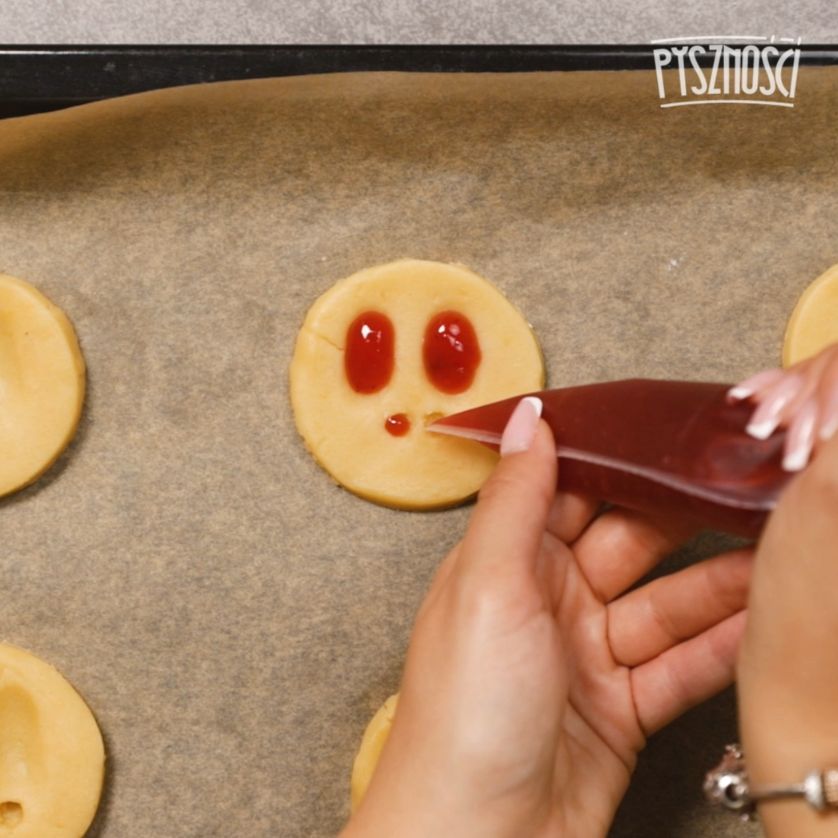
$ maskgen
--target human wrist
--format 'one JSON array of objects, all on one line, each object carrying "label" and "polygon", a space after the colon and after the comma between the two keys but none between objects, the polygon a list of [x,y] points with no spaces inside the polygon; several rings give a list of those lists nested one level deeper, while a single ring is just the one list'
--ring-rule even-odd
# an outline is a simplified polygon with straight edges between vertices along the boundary
[{"label": "human wrist", "polygon": [[838,719],[835,712],[823,712],[822,708],[813,707],[801,696],[796,702],[753,702],[740,704],[740,727],[743,746],[747,757],[749,774],[754,783],[764,784],[787,781],[790,774],[801,777],[814,769],[838,766]]},{"label": "human wrist", "polygon": [[[820,723],[815,719],[810,719],[803,709],[793,719],[781,714],[759,718],[752,715],[742,725],[742,738],[750,788],[757,791],[771,787],[783,787],[802,783],[809,774],[838,766],[838,738],[829,731],[834,721]],[[817,838],[838,833],[838,810],[819,811],[802,797],[759,800],[757,810],[767,838]]]},{"label": "human wrist", "polygon": [[821,838],[821,836],[835,836],[838,828],[838,814],[834,812],[818,812],[802,799],[779,799],[758,803],[757,811],[766,838]]}]

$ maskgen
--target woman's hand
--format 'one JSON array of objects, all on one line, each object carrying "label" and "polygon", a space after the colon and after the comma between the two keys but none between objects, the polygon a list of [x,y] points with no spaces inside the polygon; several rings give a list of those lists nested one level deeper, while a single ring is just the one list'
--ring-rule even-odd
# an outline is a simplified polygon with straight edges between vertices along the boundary
[{"label": "woman's hand", "polygon": [[615,510],[595,518],[596,504],[577,495],[555,494],[557,461],[553,439],[546,424],[538,421],[540,402],[527,398],[518,406],[504,434],[501,463],[483,489],[464,539],[443,561],[415,623],[394,725],[366,797],[343,835],[406,837],[605,836],[647,736],[732,682],[752,561],[748,551],[737,551],[708,560],[631,591],[633,586],[687,535],[674,526],[659,528],[631,513]]},{"label": "woman's hand", "polygon": [[[771,518],[758,550],[750,596],[748,623],[738,671],[740,730],[750,777],[754,785],[799,782],[809,771],[838,766],[838,437],[822,447],[809,468],[788,487]],[[838,834],[838,813],[819,817],[804,801],[788,800],[761,804],[760,813],[768,835],[783,838]]]},{"label": "woman's hand", "polygon": [[787,471],[799,471],[806,466],[813,451],[834,436],[838,428],[838,343],[786,370],[778,369],[766,370],[755,375],[730,390],[729,397],[734,400],[752,399],[757,406],[748,427],[748,433],[759,439],[767,439],[780,426],[788,427],[783,464]]}]

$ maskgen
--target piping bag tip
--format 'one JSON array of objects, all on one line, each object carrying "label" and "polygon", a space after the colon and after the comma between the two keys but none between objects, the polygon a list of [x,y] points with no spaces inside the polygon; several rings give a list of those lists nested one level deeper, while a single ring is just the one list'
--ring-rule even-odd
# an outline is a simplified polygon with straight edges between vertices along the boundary
[{"label": "piping bag tip", "polygon": [[425,427],[426,432],[447,436],[456,437],[491,445],[500,446],[501,434],[480,430],[473,428],[445,424],[443,420],[436,420]]},{"label": "piping bag tip", "polygon": [[479,406],[438,418],[426,425],[425,430],[433,433],[467,439],[499,448],[504,429],[511,413],[521,396],[489,404]]}]

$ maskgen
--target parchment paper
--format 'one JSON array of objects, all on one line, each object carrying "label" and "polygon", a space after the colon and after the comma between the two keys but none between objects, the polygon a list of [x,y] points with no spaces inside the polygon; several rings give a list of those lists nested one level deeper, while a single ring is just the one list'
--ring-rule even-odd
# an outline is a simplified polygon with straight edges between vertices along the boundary
[{"label": "parchment paper", "polygon": [[[297,329],[309,304],[333,282],[363,267],[407,256],[462,262],[497,283],[530,318],[544,346],[552,386],[635,375],[732,381],[778,360],[784,323],[800,291],[838,258],[838,142],[834,122],[838,75],[834,69],[802,69],[795,108],[712,106],[660,110],[653,75],[645,72],[477,76],[370,74],[243,82],[170,90],[0,124],[0,269],[33,282],[66,310],[76,326],[89,368],[89,394],[80,434],[67,455],[39,484],[0,504],[0,636],[55,663],[89,701],[106,736],[109,761],[106,799],[90,835],[111,838],[332,835],[346,818],[350,767],[364,724],[396,687],[412,618],[437,563],[462,533],[469,509],[429,514],[400,513],[373,506],[335,487],[305,451],[296,434],[287,395],[287,370]],[[704,807],[700,780],[736,732],[731,691],[652,738],[612,834],[616,836],[739,836],[757,833]],[[724,542],[708,535],[671,560],[666,570],[718,549]]]}]

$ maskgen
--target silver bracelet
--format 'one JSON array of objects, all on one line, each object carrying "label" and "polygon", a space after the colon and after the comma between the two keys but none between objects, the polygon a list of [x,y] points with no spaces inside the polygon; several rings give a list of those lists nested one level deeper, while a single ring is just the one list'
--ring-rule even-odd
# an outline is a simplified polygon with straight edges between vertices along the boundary
[{"label": "silver bracelet", "polygon": [[708,801],[740,815],[744,821],[755,817],[757,803],[761,801],[788,798],[802,798],[818,811],[838,810],[838,769],[833,768],[820,771],[813,771],[806,775],[802,782],[785,785],[773,785],[756,788],[750,788],[743,751],[738,744],[726,745],[724,756],[719,764],[707,774],[704,783],[704,792]]}]

